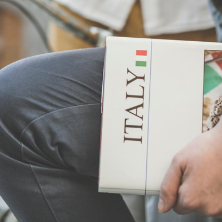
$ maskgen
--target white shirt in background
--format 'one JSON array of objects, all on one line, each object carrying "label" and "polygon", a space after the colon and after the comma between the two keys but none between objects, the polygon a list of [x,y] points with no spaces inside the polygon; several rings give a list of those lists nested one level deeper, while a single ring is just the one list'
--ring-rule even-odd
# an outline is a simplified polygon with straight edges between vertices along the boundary
[{"label": "white shirt in background", "polygon": [[[196,1],[190,0],[140,0],[143,18],[144,32],[145,34],[150,36],[155,35],[171,33],[175,33],[198,30],[214,27],[214,23],[208,8],[208,0],[200,0]],[[136,0],[55,0],[59,3],[66,6],[75,12],[81,15],[86,18],[100,23],[109,27],[114,30],[119,31],[123,28],[126,23],[127,19],[134,4]]]}]

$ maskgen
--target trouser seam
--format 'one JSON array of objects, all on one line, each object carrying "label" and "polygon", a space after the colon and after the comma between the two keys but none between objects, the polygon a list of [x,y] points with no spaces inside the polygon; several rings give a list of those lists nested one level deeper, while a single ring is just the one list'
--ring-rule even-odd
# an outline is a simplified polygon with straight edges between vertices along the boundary
[{"label": "trouser seam", "polygon": [[92,105],[96,105],[100,104],[99,102],[97,103],[92,103],[88,104],[76,105],[66,107],[54,110],[44,114],[34,119],[23,128],[25,129],[23,129],[21,134],[19,138],[19,141],[21,141],[22,136],[28,126],[32,124],[32,123],[40,118],[42,118],[44,116],[48,115],[57,111],[59,111],[70,108],[82,106]]},{"label": "trouser seam", "polygon": [[58,221],[51,207],[50,206],[48,201],[43,192],[37,177],[36,174],[33,169],[31,165],[29,164],[30,167],[32,172],[33,172],[35,178],[39,188],[42,194],[42,195],[46,202],[54,218],[56,222],[58,222]]},{"label": "trouser seam", "polygon": [[97,102],[99,103],[91,103],[79,105],[75,105],[62,108],[51,111],[44,114],[34,119],[26,125],[22,131],[20,137],[19,135],[19,139],[21,147],[21,155],[22,161],[24,161],[23,156],[23,144],[21,140],[22,140],[22,137],[27,128],[34,122],[41,118],[45,116],[53,113],[59,111],[75,107],[83,106],[94,105],[98,105],[102,103]]},{"label": "trouser seam", "polygon": [[[59,111],[70,108],[81,106],[96,105],[101,104],[99,103],[92,103],[90,104],[75,105],[71,106],[62,108],[54,110],[50,112],[44,114],[36,118],[26,125],[22,131],[21,135],[20,135],[19,139],[21,146],[22,161],[24,161],[23,156],[23,143],[21,141],[23,135],[26,129],[35,121],[36,121],[41,118],[54,112]],[[58,221],[51,207],[50,206],[48,201],[45,195],[44,194],[39,182],[36,174],[34,170],[33,169],[31,164],[27,164],[30,166],[31,170],[33,173],[37,183],[42,195],[48,206],[56,222],[58,222]]]}]

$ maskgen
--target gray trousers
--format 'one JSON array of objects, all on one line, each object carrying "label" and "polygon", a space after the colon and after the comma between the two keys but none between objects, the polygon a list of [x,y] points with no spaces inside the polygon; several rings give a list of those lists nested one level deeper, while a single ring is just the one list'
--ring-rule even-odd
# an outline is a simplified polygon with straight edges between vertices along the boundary
[{"label": "gray trousers", "polygon": [[88,49],[46,54],[21,60],[8,66],[0,71],[0,194],[9,206],[20,222],[100,222],[130,222],[134,221],[120,194],[113,194],[98,193],[98,172],[100,137],[100,111],[101,89],[103,67],[104,49]]}]

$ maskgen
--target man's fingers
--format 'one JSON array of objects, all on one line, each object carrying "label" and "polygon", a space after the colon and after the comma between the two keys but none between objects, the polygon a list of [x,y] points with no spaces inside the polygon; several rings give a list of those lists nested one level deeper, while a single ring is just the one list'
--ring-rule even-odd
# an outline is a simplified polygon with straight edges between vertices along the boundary
[{"label": "man's fingers", "polygon": [[197,203],[197,201],[195,202],[192,197],[193,196],[188,196],[184,190],[184,185],[181,185],[179,189],[176,203],[173,208],[174,211],[178,214],[183,215],[188,214],[196,210],[196,209],[198,205],[196,205]]},{"label": "man's fingers", "polygon": [[158,205],[158,210],[160,213],[164,213],[169,211],[176,203],[177,199],[177,195],[179,187],[181,183],[183,164],[179,155],[176,155],[171,163],[171,164],[165,176],[161,186],[160,193],[160,197]]},{"label": "man's fingers", "polygon": [[186,208],[182,205],[178,203],[179,204],[176,204],[173,208],[174,212],[176,212],[178,214],[183,215],[188,214],[194,211],[190,209],[193,209],[191,208]]}]

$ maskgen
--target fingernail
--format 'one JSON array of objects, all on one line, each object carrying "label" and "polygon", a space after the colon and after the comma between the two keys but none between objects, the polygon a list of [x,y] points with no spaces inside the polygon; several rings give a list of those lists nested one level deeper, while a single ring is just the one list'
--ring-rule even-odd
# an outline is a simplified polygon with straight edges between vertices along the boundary
[{"label": "fingernail", "polygon": [[164,211],[165,206],[164,202],[160,197],[158,204],[158,212],[163,213]]}]

